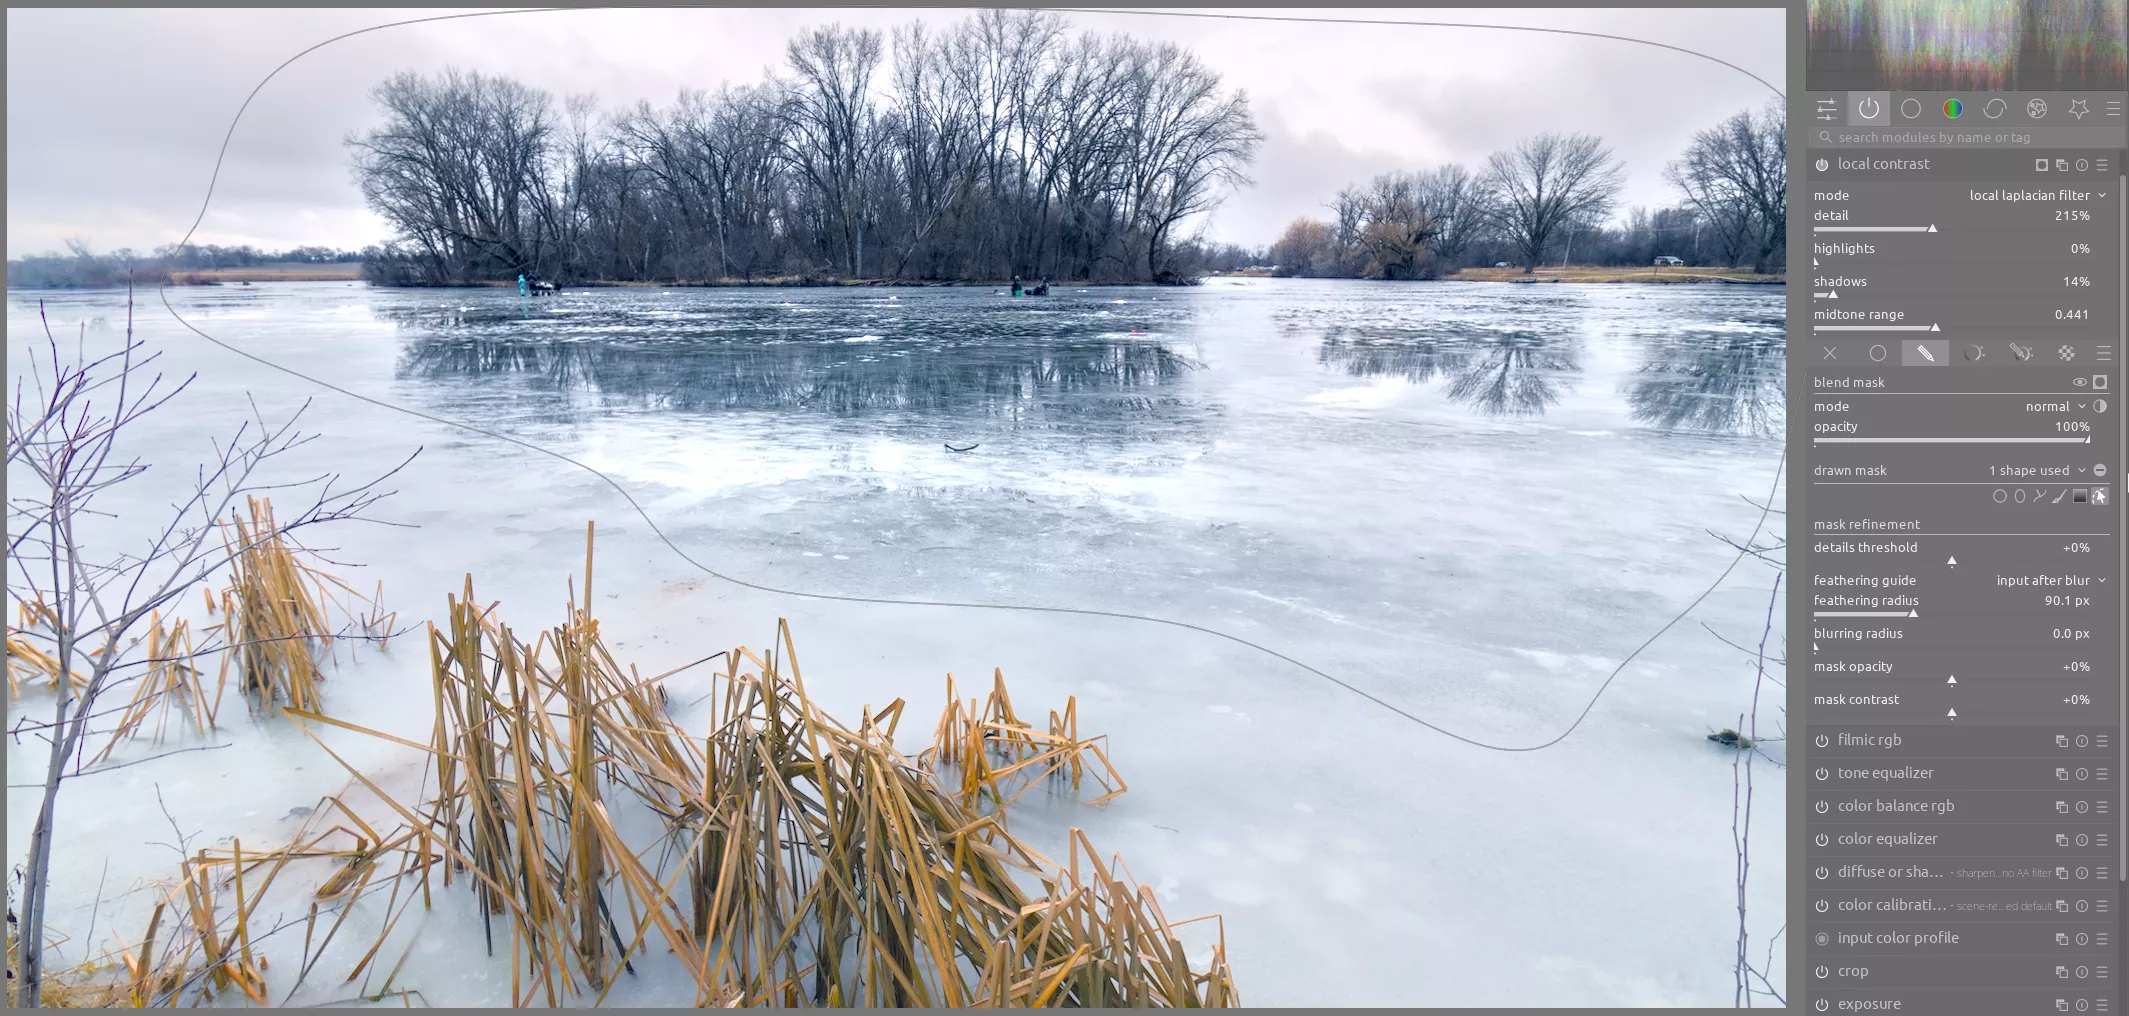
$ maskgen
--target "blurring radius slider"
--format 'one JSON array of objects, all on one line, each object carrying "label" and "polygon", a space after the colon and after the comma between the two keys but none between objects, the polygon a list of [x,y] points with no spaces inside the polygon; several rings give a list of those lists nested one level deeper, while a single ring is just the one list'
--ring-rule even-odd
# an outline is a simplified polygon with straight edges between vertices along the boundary
[{"label": "blurring radius slider", "polygon": [[2090,444],[2090,435],[2080,437],[1813,437],[1814,443],[1962,444]]}]

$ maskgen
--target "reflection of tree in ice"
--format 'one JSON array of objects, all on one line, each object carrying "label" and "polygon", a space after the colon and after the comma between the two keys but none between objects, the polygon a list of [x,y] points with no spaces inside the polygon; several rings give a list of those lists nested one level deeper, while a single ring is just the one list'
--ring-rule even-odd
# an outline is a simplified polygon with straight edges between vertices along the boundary
[{"label": "reflection of tree in ice", "polygon": [[1006,340],[989,342],[888,339],[864,336],[824,341],[772,338],[600,338],[447,337],[416,338],[404,345],[397,372],[402,379],[510,378],[554,399],[541,415],[566,418],[586,412],[627,409],[670,412],[787,411],[850,418],[887,415],[964,426],[981,420],[1018,429],[1056,430],[1135,441],[1187,438],[1211,416],[1175,384],[1200,364],[1160,343],[1073,336],[1040,341]]},{"label": "reflection of tree in ice", "polygon": [[1560,381],[1561,375],[1581,371],[1570,344],[1529,333],[1505,333],[1494,336],[1479,348],[1483,351],[1472,363],[1454,374],[1446,392],[1451,400],[1470,405],[1489,416],[1536,416],[1558,401],[1565,386]]},{"label": "reflection of tree in ice", "polygon": [[880,348],[874,353],[846,343],[619,342],[566,339],[423,339],[407,344],[398,369],[401,377],[517,375],[558,391],[598,392],[685,410],[804,408],[851,416],[878,409],[954,410],[982,403],[1033,401],[1062,396],[1120,396],[1110,402],[1148,404],[1158,396],[1154,390],[1199,365],[1155,343],[1064,342],[1044,347],[931,349]]},{"label": "reflection of tree in ice", "polygon": [[1474,329],[1444,336],[1438,328],[1425,333],[1409,329],[1338,329],[1325,336],[1318,352],[1318,362],[1363,377],[1396,376],[1419,384],[1443,378],[1447,397],[1489,416],[1537,416],[1556,403],[1571,384],[1565,376],[1581,372],[1572,338],[1555,337],[1528,330]]},{"label": "reflection of tree in ice", "polygon": [[1426,338],[1386,339],[1357,336],[1335,332],[1324,338],[1318,352],[1318,363],[1344,370],[1353,376],[1368,377],[1396,376],[1415,383],[1424,383],[1451,373],[1471,359],[1472,351],[1458,341]]},{"label": "reflection of tree in ice", "polygon": [[1665,429],[1762,436],[1780,433],[1785,420],[1785,343],[1778,324],[1750,331],[1690,333],[1649,342],[1647,358],[1625,390],[1634,420]]}]

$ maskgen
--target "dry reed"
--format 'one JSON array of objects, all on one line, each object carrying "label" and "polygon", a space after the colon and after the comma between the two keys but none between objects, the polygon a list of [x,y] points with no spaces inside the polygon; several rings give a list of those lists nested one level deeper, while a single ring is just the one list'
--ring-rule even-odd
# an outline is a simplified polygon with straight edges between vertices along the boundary
[{"label": "dry reed", "polygon": [[239,685],[258,709],[280,702],[298,710],[317,711],[323,706],[317,685],[322,676],[320,658],[334,638],[326,610],[335,589],[352,596],[352,590],[340,579],[306,565],[274,519],[270,500],[249,497],[246,512],[224,522],[225,540],[232,553],[232,582],[222,593],[219,606],[224,619],[219,629],[231,649],[223,658],[223,681],[232,665],[240,672]]},{"label": "dry reed", "polygon": [[947,705],[935,732],[933,746],[917,757],[943,784],[954,788],[964,808],[978,808],[987,800],[992,810],[999,813],[1036,785],[1068,782],[1073,793],[1081,792],[1084,782],[1091,780],[1104,792],[1087,803],[1101,805],[1128,788],[1106,755],[1106,735],[1079,738],[1076,697],[1069,697],[1064,711],[1050,710],[1046,732],[1022,721],[1013,710],[1001,671],[994,670],[993,688],[985,700],[958,701],[952,674],[947,675]]},{"label": "dry reed", "polygon": [[[41,678],[48,688],[55,690],[59,687],[60,675],[63,669],[56,657],[40,649],[35,639],[46,638],[54,629],[57,619],[50,607],[39,600],[18,602],[16,623],[9,626],[6,638],[6,673],[10,695],[20,695],[23,691],[25,678]],[[69,674],[76,692],[86,689],[90,677],[72,670]]]},{"label": "dry reed", "polygon": [[159,614],[151,616],[144,675],[134,683],[134,695],[123,710],[104,749],[91,762],[105,761],[121,743],[151,732],[153,742],[161,743],[167,733],[173,711],[183,710],[181,714],[201,735],[215,728],[224,685],[218,682],[210,701],[202,672],[196,664],[188,622],[179,619],[166,626]]},{"label": "dry reed", "polygon": [[[1237,1004],[1220,931],[1201,970],[1189,963],[1177,929],[1119,860],[1102,861],[1083,832],[1072,830],[1064,864],[1050,862],[1004,828],[1001,811],[1036,781],[1095,779],[1111,798],[1124,787],[1094,740],[1078,737],[1075,701],[1040,731],[1015,718],[1000,675],[985,706],[950,704],[932,749],[913,759],[892,744],[904,707],[899,699],[848,728],[826,715],[806,693],[789,627],[781,623],[769,651],[729,650],[702,708],[706,733],[691,734],[675,720],[663,682],[677,671],[646,678],[612,659],[588,611],[570,603],[565,623],[524,641],[476,599],[470,576],[429,633],[434,721],[427,745],[367,729],[291,703],[283,712],[308,723],[352,729],[424,751],[433,766],[417,801],[399,801],[311,733],[398,822],[383,832],[336,797],[289,846],[266,854],[200,852],[189,859],[142,947],[127,956],[133,1000],[166,1004],[237,992],[256,1003],[265,998],[265,963],[249,947],[253,912],[290,863],[329,861],[305,918],[301,985],[362,897],[390,893],[383,910],[365,909],[382,929],[347,979],[374,972],[401,917],[462,885],[484,921],[486,950],[510,956],[513,1005],[601,1002],[620,980],[660,951],[689,976],[698,1006],[1220,1006]],[[949,791],[933,771],[943,765],[982,775]],[[377,994],[389,991],[400,969],[392,966]]]}]

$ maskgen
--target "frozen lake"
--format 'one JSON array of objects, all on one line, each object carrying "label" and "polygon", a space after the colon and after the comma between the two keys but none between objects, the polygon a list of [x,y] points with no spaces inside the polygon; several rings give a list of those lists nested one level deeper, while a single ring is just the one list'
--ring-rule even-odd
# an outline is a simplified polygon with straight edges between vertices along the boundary
[{"label": "frozen lake", "polygon": [[[1757,523],[1783,448],[1783,291],[1739,286],[1420,284],[1222,278],[1192,289],[1071,289],[1015,300],[986,289],[603,289],[528,301],[507,290],[382,291],[331,283],[170,290],[179,312],[227,343],[374,398],[507,433],[594,466],[628,489],[676,544],[717,572],[780,589],[850,596],[1082,608],[1156,616],[1224,631],[1302,661],[1464,738],[1509,748],[1543,744],[1567,729],[1620,660],[1696,598],[1736,555],[1708,531],[1742,540]],[[1001,666],[1024,714],[1080,698],[1081,730],[1104,732],[1131,791],[1102,808],[1037,802],[1014,828],[1047,851],[1075,824],[1157,890],[1171,918],[1221,912],[1242,998],[1250,1005],[1729,1005],[1736,926],[1731,754],[1705,740],[1749,707],[1753,660],[1719,641],[1757,642],[1775,573],[1751,560],[1624,671],[1571,736],[1542,751],[1499,752],[1444,736],[1260,650],[1180,628],[1118,618],[818,600],[746,588],[705,575],[667,549],[609,486],[556,458],[346,398],[230,354],[184,331],[144,292],[139,333],[196,386],[160,418],[147,455],[179,474],[249,413],[248,392],[272,419],[315,397],[306,428],[323,434],[288,472],[373,472],[423,448],[377,516],[419,528],[347,526],[319,536],[359,588],[380,580],[403,621],[436,618],[466,572],[515,627],[556,623],[588,518],[599,522],[598,612],[616,654],[652,674],[738,643],[760,645],[789,617],[808,685],[842,719],[902,696],[928,732],[948,673],[979,682]],[[63,797],[53,925],[80,937],[100,879],[107,897],[175,869],[154,789],[188,830],[268,844],[345,776],[306,739],[231,708],[230,747],[85,778]],[[386,651],[350,650],[326,690],[335,713],[421,739],[430,728],[425,649],[412,637]],[[56,329],[113,344],[123,332],[123,295],[9,293],[10,364],[34,335],[40,296]],[[1760,767],[1751,894],[1760,942],[1782,924],[1782,775]],[[414,959],[401,979],[441,1006],[507,999],[508,968],[440,954]],[[139,935],[138,906],[105,900],[96,936]],[[9,791],[10,863],[20,859],[34,800]],[[40,764],[28,739],[8,749],[14,783]],[[360,748],[378,766],[413,765],[403,748]],[[1761,729],[1780,718],[1773,685]]]}]

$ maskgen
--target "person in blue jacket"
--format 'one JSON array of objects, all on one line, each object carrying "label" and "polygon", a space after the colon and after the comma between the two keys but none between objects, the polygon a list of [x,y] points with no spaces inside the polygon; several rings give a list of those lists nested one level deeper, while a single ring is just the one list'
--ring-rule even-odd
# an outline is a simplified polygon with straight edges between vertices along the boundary
[{"label": "person in blue jacket", "polygon": [[529,295],[528,283],[526,278],[522,272],[518,276],[517,281],[521,297]]}]

